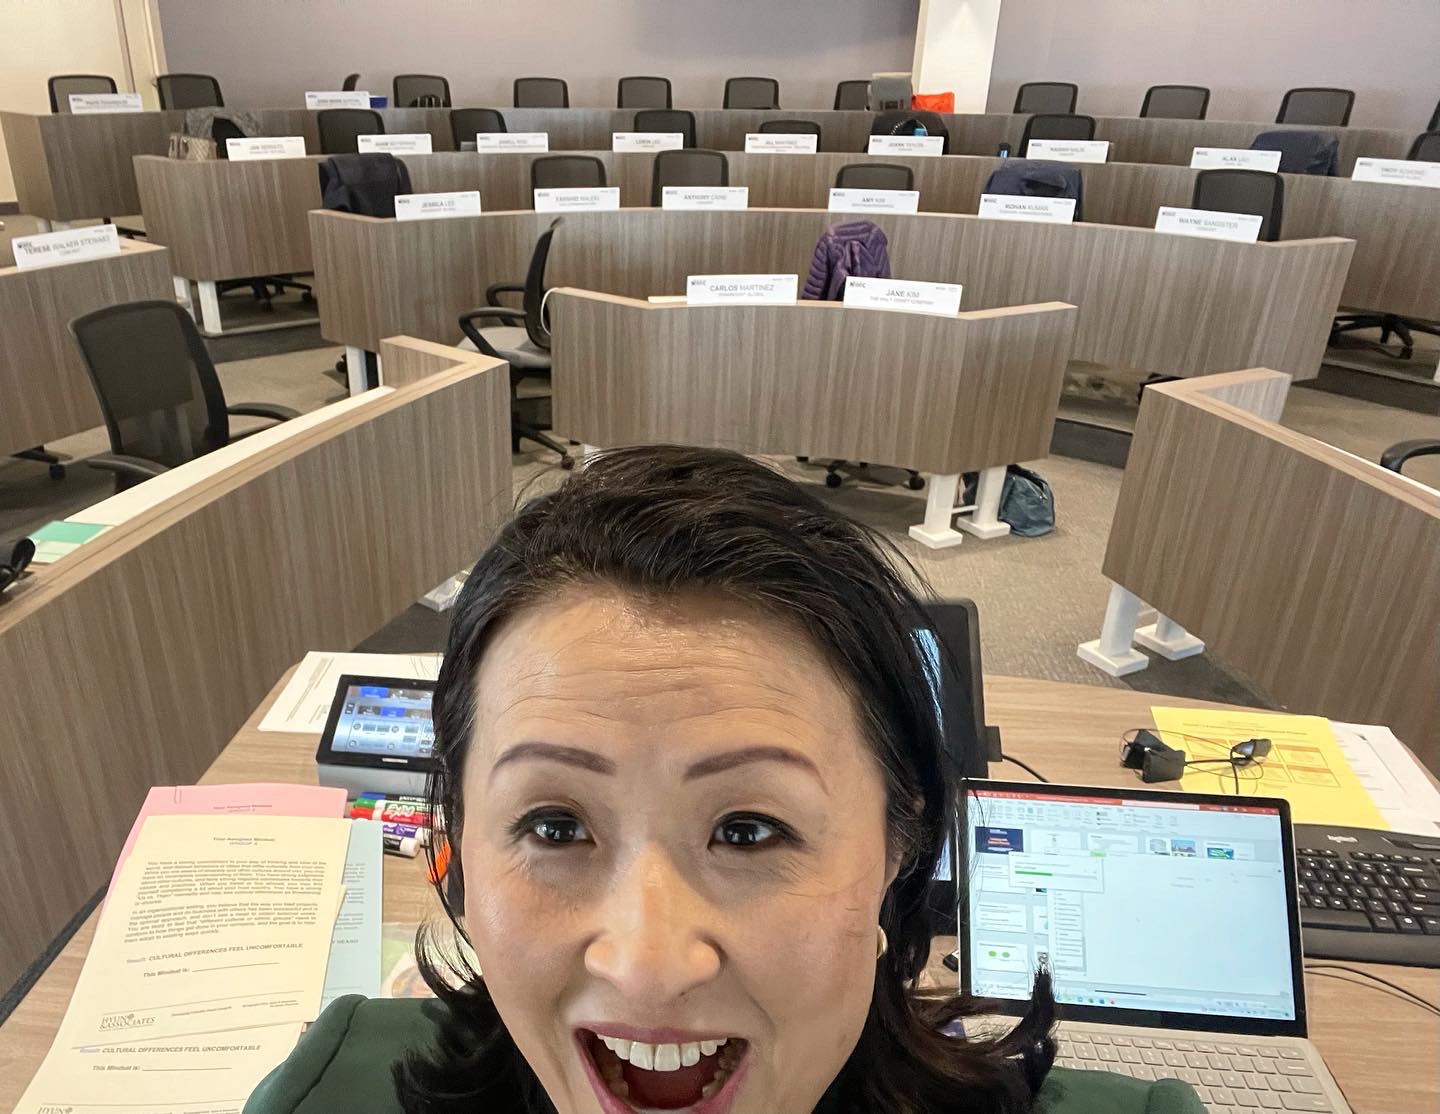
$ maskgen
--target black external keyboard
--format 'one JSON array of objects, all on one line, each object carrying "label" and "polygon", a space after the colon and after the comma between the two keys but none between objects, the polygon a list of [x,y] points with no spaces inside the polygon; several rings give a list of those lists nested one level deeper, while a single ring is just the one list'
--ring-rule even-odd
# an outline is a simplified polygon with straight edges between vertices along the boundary
[{"label": "black external keyboard", "polygon": [[1304,955],[1310,957],[1440,968],[1440,837],[1321,825],[1297,824],[1294,829]]}]

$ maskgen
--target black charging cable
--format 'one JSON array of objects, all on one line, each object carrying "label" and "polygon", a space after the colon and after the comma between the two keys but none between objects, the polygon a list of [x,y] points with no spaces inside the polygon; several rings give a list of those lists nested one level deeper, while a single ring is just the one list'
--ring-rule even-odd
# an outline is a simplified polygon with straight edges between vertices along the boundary
[{"label": "black charging cable", "polygon": [[1011,763],[1021,768],[1031,775],[1038,782],[1047,783],[1050,781],[1028,764],[1020,760],[1009,755],[1003,755],[1001,761]]},{"label": "black charging cable", "polygon": [[1386,988],[1384,992],[1390,993],[1440,1017],[1440,1005],[1431,1002],[1412,991],[1389,980],[1361,969],[1341,964],[1325,962],[1308,962],[1304,964],[1304,971],[1317,975],[1338,978],[1342,981],[1353,982],[1353,980],[1342,978],[1339,972],[1360,977],[1381,985],[1372,989]]}]

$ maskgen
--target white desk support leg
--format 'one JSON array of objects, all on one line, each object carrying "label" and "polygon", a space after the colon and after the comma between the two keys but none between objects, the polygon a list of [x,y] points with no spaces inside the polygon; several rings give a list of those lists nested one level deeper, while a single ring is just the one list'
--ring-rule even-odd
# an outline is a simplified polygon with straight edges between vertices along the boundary
[{"label": "white desk support leg", "polygon": [[362,348],[346,345],[345,352],[348,391],[352,397],[360,394],[368,389],[367,372],[367,352]]},{"label": "white desk support leg", "polygon": [[991,539],[1008,535],[1011,531],[1009,524],[999,521],[998,516],[1003,486],[1007,471],[1006,467],[998,466],[981,470],[978,477],[975,506],[968,519],[963,517],[956,520],[955,527],[982,539]]},{"label": "white desk support leg", "polygon": [[1142,600],[1118,584],[1112,584],[1100,638],[1080,645],[1077,649],[1078,657],[1112,676],[1118,677],[1142,670],[1148,666],[1150,660],[1132,647]]},{"label": "white desk support leg", "polygon": [[197,281],[202,330],[213,335],[218,335],[223,331],[216,283],[212,281]]},{"label": "white desk support leg", "polygon": [[953,528],[952,521],[957,510],[956,499],[960,478],[958,474],[932,475],[927,477],[927,497],[924,524],[909,527],[910,537],[928,548],[938,549],[956,546],[962,543],[963,535]]},{"label": "white desk support leg", "polygon": [[1205,644],[1167,616],[1158,615],[1156,623],[1137,629],[1134,635],[1134,641],[1170,660],[1179,660],[1200,654],[1204,651]]},{"label": "white desk support leg", "polygon": [[194,313],[194,308],[188,279],[180,276],[173,276],[173,282],[177,302],[189,312],[193,319]]}]

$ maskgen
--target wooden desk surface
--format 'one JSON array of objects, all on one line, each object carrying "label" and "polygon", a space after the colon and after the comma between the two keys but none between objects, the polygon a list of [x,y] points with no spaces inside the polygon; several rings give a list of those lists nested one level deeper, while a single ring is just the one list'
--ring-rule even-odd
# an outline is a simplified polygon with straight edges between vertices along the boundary
[{"label": "wooden desk surface", "polygon": [[[1357,1114],[1434,1114],[1440,1103],[1440,1020],[1389,994],[1359,983],[1311,974],[1306,979],[1311,1034]],[[1122,732],[1151,722],[1149,708],[1156,703],[1203,706],[1205,702],[1027,679],[986,677],[987,717],[1001,729],[1006,752],[1025,760],[1053,780],[1119,786],[1134,784],[1132,775],[1115,761]],[[96,926],[93,914],[0,1029],[0,1110],[16,1103],[50,1045],[76,982]],[[257,724],[288,678],[288,672],[201,779],[202,784],[273,781],[315,784],[314,736],[258,732]],[[423,859],[385,858],[384,921],[418,921],[438,912],[438,905],[424,879]],[[1353,963],[1433,1001],[1440,999],[1440,971]],[[937,938],[928,979],[940,986],[955,978],[939,962],[954,945],[949,938]],[[1029,776],[1009,763],[991,768],[996,777],[1025,781]],[[1216,933],[1217,955],[1231,942],[1223,933]]]}]

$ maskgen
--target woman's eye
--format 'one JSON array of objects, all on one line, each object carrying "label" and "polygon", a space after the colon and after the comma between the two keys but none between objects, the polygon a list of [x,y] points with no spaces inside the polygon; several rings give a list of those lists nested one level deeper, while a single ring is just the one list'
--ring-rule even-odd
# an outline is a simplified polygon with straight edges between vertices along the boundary
[{"label": "woman's eye", "polygon": [[557,815],[534,817],[527,824],[530,833],[543,843],[558,846],[588,841],[590,837],[582,822],[573,816]]},{"label": "woman's eye", "polygon": [[777,824],[757,817],[732,817],[721,821],[714,830],[713,838],[719,843],[740,848],[755,848],[769,843],[782,835]]}]

